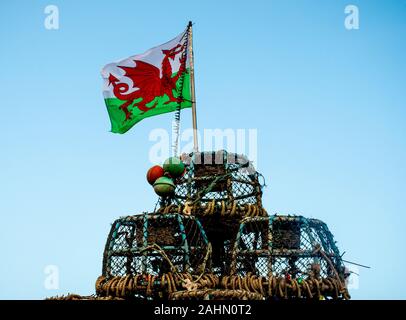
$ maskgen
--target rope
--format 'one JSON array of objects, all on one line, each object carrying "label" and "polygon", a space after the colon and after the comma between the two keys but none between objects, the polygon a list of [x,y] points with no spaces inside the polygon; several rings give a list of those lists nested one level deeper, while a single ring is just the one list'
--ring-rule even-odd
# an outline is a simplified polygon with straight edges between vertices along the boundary
[{"label": "rope", "polygon": [[200,278],[193,280],[194,276],[189,273],[173,273],[169,272],[159,276],[148,274],[144,274],[130,275],[114,277],[109,279],[104,276],[99,277],[96,282],[96,292],[97,296],[110,296],[123,298],[133,296],[136,294],[140,295],[151,296],[157,295],[162,297],[171,293],[178,291],[177,287],[185,287],[187,291],[191,291],[203,288],[214,288],[218,286],[219,281],[217,277],[211,274],[203,274]]},{"label": "rope", "polygon": [[140,250],[140,253],[145,252],[143,251],[153,250],[158,252],[168,263],[170,267],[172,272],[176,273],[177,271],[176,267],[173,264],[165,252],[158,244],[154,243],[154,244],[148,246]]},{"label": "rope", "polygon": [[173,149],[174,156],[178,156],[177,155],[179,140],[180,124],[181,108],[181,104],[183,100],[183,93],[182,95],[184,79],[186,71],[186,66],[187,54],[189,38],[189,25],[186,30],[184,36],[185,36],[184,45],[185,47],[181,57],[181,65],[178,72],[183,72],[179,79],[179,90],[177,90],[178,102],[176,108],[174,128],[175,136],[175,140],[174,144]]},{"label": "rope", "polygon": [[223,200],[217,203],[214,199],[205,205],[200,205],[191,202],[187,202],[183,205],[179,204],[179,205],[172,204],[168,206],[159,208],[157,212],[162,214],[177,213],[182,213],[186,215],[206,216],[210,216],[219,213],[223,217],[232,217],[236,216],[241,218],[248,217],[266,216],[268,215],[266,211],[263,207],[256,204],[252,204],[248,203],[241,205],[236,201],[228,204]]},{"label": "rope", "polygon": [[310,279],[287,279],[284,277],[276,277],[272,276],[268,278],[254,275],[249,273],[244,277],[240,277],[236,275],[226,276],[222,277],[220,284],[222,288],[230,290],[243,290],[260,294],[267,298],[277,297],[282,299],[295,298],[310,298],[331,297],[335,299],[350,299],[347,289],[342,290],[341,285],[336,279],[330,277],[322,279],[308,278]]},{"label": "rope", "polygon": [[[130,275],[108,279],[101,275],[96,282],[96,291],[97,297],[105,297],[124,298],[130,296],[138,295],[168,297],[173,299],[202,298],[209,294],[218,298],[241,298],[242,292],[254,294],[259,299],[267,298],[265,299],[275,298],[284,299],[295,298],[318,299],[322,298],[343,299],[351,299],[347,290],[341,291],[340,284],[334,277],[330,277],[319,279],[313,278],[301,279],[287,279],[284,277],[265,277],[254,275],[250,273],[243,277],[235,275],[225,276],[220,278],[212,274],[204,274],[193,280],[194,276],[189,273],[167,273],[160,276],[146,275]],[[177,287],[185,286],[186,290],[178,291]]]},{"label": "rope", "polygon": [[121,298],[112,296],[108,296],[106,297],[93,295],[87,296],[83,296],[76,294],[66,294],[68,295],[55,296],[44,299],[47,300],[62,300],[66,301],[77,300],[124,300]]},{"label": "rope", "polygon": [[203,262],[200,267],[201,269],[201,273],[195,281],[192,281],[196,283],[201,279],[205,272],[207,263],[210,256],[211,256],[212,252],[212,248],[211,243],[208,243],[208,244],[205,257],[204,256]]},{"label": "rope", "polygon": [[[212,247],[210,243],[208,243],[208,244],[205,256],[202,263],[199,268],[201,271],[200,275],[198,276],[196,280],[187,279],[187,281],[182,278],[182,276],[180,276],[181,281],[185,283],[186,285],[195,284],[199,282],[202,277],[205,273],[207,263],[211,255],[212,251]],[[143,251],[153,250],[159,253],[168,263],[170,267],[172,273],[173,273],[178,276],[180,274],[177,270],[177,269],[173,264],[165,252],[158,244],[154,243],[154,244],[148,246],[139,251],[141,252],[139,253],[145,252]]]},{"label": "rope", "polygon": [[202,289],[204,290],[185,291],[181,291],[175,292],[169,295],[169,299],[172,300],[196,299],[200,299],[209,300],[213,298],[216,299],[226,299],[249,300],[263,300],[263,296],[261,294],[250,292],[243,290],[231,290],[209,289]]}]

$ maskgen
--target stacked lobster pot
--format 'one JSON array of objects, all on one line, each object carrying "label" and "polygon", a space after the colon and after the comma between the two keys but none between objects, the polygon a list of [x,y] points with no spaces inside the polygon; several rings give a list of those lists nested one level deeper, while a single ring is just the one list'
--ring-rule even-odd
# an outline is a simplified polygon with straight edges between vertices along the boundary
[{"label": "stacked lobster pot", "polygon": [[266,217],[267,213],[262,205],[262,186],[259,181],[262,177],[254,168],[245,156],[221,151],[217,152],[194,153],[187,156],[182,156],[188,170],[176,186],[174,201],[172,206],[175,210],[177,204],[185,204],[182,213],[195,215],[200,220],[212,246],[212,272],[219,275],[230,273],[228,269],[231,263],[232,251],[241,220],[246,217]]},{"label": "stacked lobster pot", "polygon": [[[245,156],[223,151],[184,154],[177,159],[182,169],[169,167],[175,162],[173,158],[163,166],[164,170],[155,167],[153,172],[177,171],[176,175],[152,179],[149,171],[148,180],[160,194],[159,204],[154,212],[120,218],[113,223],[104,251],[102,275],[96,281],[96,296],[129,299],[248,299],[262,300],[285,299],[349,299],[346,283],[347,273],[332,235],[325,224],[318,220],[295,216],[268,215],[262,204],[263,178],[254,168]],[[165,179],[170,179],[169,188],[162,188]]]}]

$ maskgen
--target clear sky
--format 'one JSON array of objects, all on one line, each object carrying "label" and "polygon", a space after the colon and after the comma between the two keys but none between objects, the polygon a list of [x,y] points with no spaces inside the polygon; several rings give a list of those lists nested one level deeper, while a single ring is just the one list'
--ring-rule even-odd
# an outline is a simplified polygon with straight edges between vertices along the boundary
[{"label": "clear sky", "polygon": [[[406,145],[406,1],[315,1],[139,1],[135,0],[95,1],[0,1],[0,120],[0,212],[1,216],[0,299],[37,299],[70,292],[94,294],[94,282],[101,272],[102,254],[110,224],[118,217],[153,209],[157,198],[145,180],[146,170],[152,165],[148,155],[153,143],[147,137],[154,128],[170,129],[173,113],[143,120],[125,135],[112,134],[102,95],[101,68],[108,63],[146,50],[171,39],[184,30],[189,19],[194,21],[194,42],[199,128],[258,129],[258,170],[266,177],[268,186],[264,191],[264,203],[269,213],[299,214],[320,219],[327,223],[346,259],[369,265],[372,269],[360,269],[359,288],[350,291],[354,299],[406,299],[405,217]],[[346,30],[344,9],[349,3],[359,7],[359,30]],[[44,8],[51,4],[59,6],[59,30],[46,30]],[[59,269],[59,290],[46,290],[44,267],[55,264]],[[183,110],[183,127],[190,126],[190,110]]]}]

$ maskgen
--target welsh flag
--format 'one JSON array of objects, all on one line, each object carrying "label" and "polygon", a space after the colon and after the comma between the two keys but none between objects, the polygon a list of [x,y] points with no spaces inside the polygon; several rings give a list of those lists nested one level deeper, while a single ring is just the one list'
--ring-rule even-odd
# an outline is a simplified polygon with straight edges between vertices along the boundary
[{"label": "welsh flag", "polygon": [[102,75],[104,80],[103,93],[111,123],[111,132],[123,134],[142,119],[160,114],[174,111],[178,109],[191,107],[190,90],[189,61],[187,53],[188,29],[171,41],[151,49],[142,54],[132,56],[126,59],[106,65],[102,70]]}]

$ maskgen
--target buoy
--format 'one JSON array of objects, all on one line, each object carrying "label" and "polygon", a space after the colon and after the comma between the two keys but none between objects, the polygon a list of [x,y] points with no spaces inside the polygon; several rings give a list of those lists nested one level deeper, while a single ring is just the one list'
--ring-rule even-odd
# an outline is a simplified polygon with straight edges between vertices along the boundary
[{"label": "buoy", "polygon": [[162,197],[166,197],[174,194],[175,189],[175,185],[173,182],[173,180],[167,177],[163,176],[163,177],[158,178],[153,185],[156,194]]},{"label": "buoy", "polygon": [[157,179],[163,176],[164,174],[164,170],[161,166],[157,165],[155,165],[148,170],[146,177],[149,184],[153,185]]},{"label": "buoy", "polygon": [[177,157],[173,157],[169,158],[164,162],[163,167],[164,171],[168,173],[172,178],[176,178],[180,177],[184,174],[185,170],[185,166],[183,162]]}]

